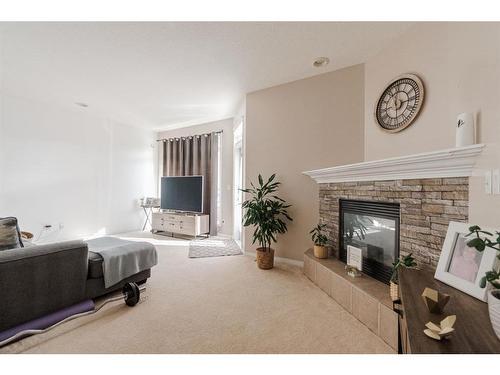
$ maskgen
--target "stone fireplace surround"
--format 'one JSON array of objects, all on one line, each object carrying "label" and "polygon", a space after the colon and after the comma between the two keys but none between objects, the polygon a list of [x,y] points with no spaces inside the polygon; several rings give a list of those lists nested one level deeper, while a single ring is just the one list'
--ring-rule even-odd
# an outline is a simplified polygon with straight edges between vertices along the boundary
[{"label": "stone fireplace surround", "polygon": [[477,156],[481,153],[484,144],[475,145],[387,159],[360,163],[304,172],[319,184],[319,212],[320,222],[326,224],[332,247],[332,256],[338,256],[339,233],[339,199],[400,203],[400,256],[412,252],[421,267],[433,268],[437,265],[449,222],[454,221],[466,222],[468,218],[469,194],[469,178],[473,172]]},{"label": "stone fireplace surround", "polygon": [[339,240],[339,199],[349,199],[371,201],[391,202],[400,204],[400,254],[405,255],[411,252],[420,266],[434,268],[436,267],[447,230],[449,221],[461,221],[466,222],[468,218],[468,190],[469,186],[468,177],[409,179],[402,180],[323,183],[319,185],[319,207],[320,222],[327,225],[328,235],[332,240],[333,255],[338,256],[337,252]]}]

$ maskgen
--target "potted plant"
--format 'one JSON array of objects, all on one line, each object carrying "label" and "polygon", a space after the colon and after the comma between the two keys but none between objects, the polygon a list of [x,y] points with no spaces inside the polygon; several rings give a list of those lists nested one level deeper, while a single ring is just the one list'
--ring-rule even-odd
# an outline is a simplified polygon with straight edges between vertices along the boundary
[{"label": "potted plant", "polygon": [[324,234],[324,230],[327,224],[319,224],[308,233],[312,235],[311,237],[314,244],[313,252],[314,256],[318,258],[323,259],[328,257],[328,249],[326,246],[328,239],[328,237]]},{"label": "potted plant", "polygon": [[[498,265],[496,269],[486,272],[485,276],[483,276],[480,282],[481,288],[485,288],[488,284],[492,287],[488,292],[488,306],[491,324],[497,336],[500,338],[500,268]],[[469,228],[470,233],[466,236],[474,235],[476,236],[467,242],[468,247],[474,247],[477,251],[482,252],[488,247],[493,249],[499,252],[496,258],[500,259],[500,236],[500,232],[496,231],[496,239],[492,242],[487,236],[491,237],[495,236],[491,232],[483,231],[479,226],[475,225]]]},{"label": "potted plant", "polygon": [[276,235],[285,233],[287,230],[286,220],[293,221],[286,210],[291,206],[275,194],[281,183],[275,180],[275,173],[265,182],[259,173],[258,180],[258,185],[256,188],[252,182],[250,188],[241,190],[250,195],[250,199],[243,202],[242,206],[245,210],[243,218],[243,226],[255,226],[252,243],[258,242],[259,246],[256,250],[257,265],[261,269],[269,269],[273,268],[274,262],[274,251],[271,247],[271,243],[276,241]]},{"label": "potted plant", "polygon": [[403,256],[396,260],[393,264],[392,272],[390,280],[390,295],[393,302],[400,299],[399,291],[398,278],[398,269],[401,267],[410,268],[418,266],[414,258],[412,256],[412,252],[410,254]]}]

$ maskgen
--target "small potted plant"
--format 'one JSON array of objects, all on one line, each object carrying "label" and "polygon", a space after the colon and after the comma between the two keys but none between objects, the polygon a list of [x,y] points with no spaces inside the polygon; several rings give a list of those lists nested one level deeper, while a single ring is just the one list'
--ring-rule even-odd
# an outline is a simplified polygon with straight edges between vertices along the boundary
[{"label": "small potted plant", "polygon": [[393,264],[392,272],[390,280],[390,295],[393,302],[398,301],[400,298],[399,292],[398,277],[398,270],[400,267],[411,268],[418,266],[414,258],[412,256],[412,252],[410,254],[403,256],[396,260]]},{"label": "small potted plant", "polygon": [[[485,288],[488,283],[491,287],[488,293],[488,306],[491,324],[498,338],[500,338],[500,267],[497,265],[496,269],[486,272],[485,276],[483,276],[480,282],[480,287]],[[500,232],[496,231],[496,236],[489,232],[481,230],[480,226],[474,225],[469,228],[469,234],[466,236],[475,235],[472,239],[467,242],[468,247],[474,247],[477,251],[482,252],[488,247],[493,249],[499,252],[496,258],[500,259]],[[488,236],[494,238],[493,242]]]},{"label": "small potted plant", "polygon": [[243,218],[243,226],[254,226],[254,230],[252,243],[257,243],[261,246],[256,249],[256,258],[258,267],[265,270],[273,268],[274,264],[274,249],[271,248],[271,243],[276,241],[276,235],[285,233],[287,230],[286,220],[293,221],[286,210],[291,206],[275,194],[281,182],[275,181],[275,173],[265,182],[259,173],[257,187],[251,182],[251,188],[241,190],[250,195],[250,199],[243,202],[242,206],[245,210]]},{"label": "small potted plant", "polygon": [[312,235],[311,237],[314,244],[313,252],[314,256],[318,258],[323,259],[328,257],[328,249],[326,246],[328,238],[324,233],[324,229],[326,228],[326,224],[319,224],[308,233]]}]

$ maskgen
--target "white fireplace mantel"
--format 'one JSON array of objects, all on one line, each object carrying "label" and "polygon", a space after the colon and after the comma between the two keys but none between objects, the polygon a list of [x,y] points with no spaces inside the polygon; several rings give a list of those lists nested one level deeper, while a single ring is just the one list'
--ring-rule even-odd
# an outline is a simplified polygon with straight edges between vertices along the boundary
[{"label": "white fireplace mantel", "polygon": [[436,178],[455,177],[464,177],[471,176],[477,157],[482,151],[484,144],[478,144],[470,146],[461,147],[430,152],[358,163],[302,172],[320,183],[354,182],[357,181],[377,181],[403,179]]}]

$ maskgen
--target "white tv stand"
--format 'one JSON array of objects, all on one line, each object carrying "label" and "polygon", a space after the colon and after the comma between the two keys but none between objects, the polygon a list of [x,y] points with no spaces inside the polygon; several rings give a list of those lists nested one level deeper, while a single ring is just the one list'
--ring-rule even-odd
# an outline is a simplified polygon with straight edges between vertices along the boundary
[{"label": "white tv stand", "polygon": [[152,233],[160,233],[177,234],[195,237],[209,234],[209,215],[181,212],[164,211],[162,212],[155,212],[152,216]]}]

